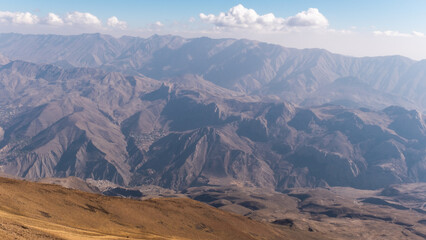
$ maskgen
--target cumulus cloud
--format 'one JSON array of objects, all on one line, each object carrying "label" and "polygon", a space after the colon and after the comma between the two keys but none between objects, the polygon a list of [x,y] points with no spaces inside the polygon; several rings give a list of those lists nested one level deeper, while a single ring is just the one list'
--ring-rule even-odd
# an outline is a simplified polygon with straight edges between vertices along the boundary
[{"label": "cumulus cloud", "polygon": [[241,4],[233,7],[226,13],[222,12],[218,15],[200,13],[199,18],[204,21],[215,25],[220,28],[246,28],[262,30],[272,30],[274,31],[285,30],[293,28],[310,27],[315,28],[328,27],[328,21],[325,16],[320,13],[318,9],[314,8],[311,8],[306,11],[301,12],[293,16],[286,18],[276,17],[272,12],[264,15],[259,15],[255,10],[246,8]]},{"label": "cumulus cloud", "polygon": [[111,16],[113,17],[108,18],[107,23],[107,25],[114,28],[125,29],[127,28],[127,23],[125,21],[121,21],[115,16]]},{"label": "cumulus cloud", "polygon": [[6,23],[21,24],[25,24],[29,25],[36,24],[39,22],[39,17],[28,12],[14,12],[4,11],[0,11],[0,23]]},{"label": "cumulus cloud", "polygon": [[324,15],[320,13],[318,9],[314,8],[310,8],[306,11],[303,11],[299,13],[294,16],[287,18],[287,25],[294,27],[326,27],[329,25],[328,21]]},{"label": "cumulus cloud", "polygon": [[200,19],[206,22],[211,23],[219,27],[247,28],[261,29],[266,27],[270,29],[281,28],[284,26],[284,19],[280,18],[277,18],[271,13],[265,15],[261,15],[257,14],[255,10],[246,8],[240,4],[233,7],[226,13],[222,12],[218,15],[209,14],[207,15],[203,13],[200,14]]},{"label": "cumulus cloud", "polygon": [[57,15],[53,13],[49,13],[45,21],[46,24],[51,25],[60,25],[64,24],[64,22],[62,18]]},{"label": "cumulus cloud", "polygon": [[414,31],[411,33],[402,33],[398,31],[386,30],[388,31],[375,31],[372,33],[376,36],[380,36],[395,37],[424,37],[425,35],[425,34],[420,32]]},{"label": "cumulus cloud", "polygon": [[74,11],[76,12],[68,13],[66,14],[65,19],[64,19],[67,24],[72,25],[86,25],[99,26],[101,25],[101,21],[95,16],[90,13],[85,13]]},{"label": "cumulus cloud", "polygon": [[[108,27],[114,29],[121,29],[123,30],[127,28],[127,22],[120,20],[115,16],[108,18],[104,26],[98,17],[90,13],[86,12],[82,12],[74,11],[61,16],[51,12],[46,15],[40,17],[34,14],[27,12],[20,12],[0,11],[0,24],[13,28],[17,25],[31,25],[38,26],[36,25],[61,26],[65,27],[69,30],[73,29],[77,31],[80,27],[91,28],[94,30],[98,30],[103,29],[103,26]],[[163,23],[157,22],[156,25],[157,27],[161,27]]]}]

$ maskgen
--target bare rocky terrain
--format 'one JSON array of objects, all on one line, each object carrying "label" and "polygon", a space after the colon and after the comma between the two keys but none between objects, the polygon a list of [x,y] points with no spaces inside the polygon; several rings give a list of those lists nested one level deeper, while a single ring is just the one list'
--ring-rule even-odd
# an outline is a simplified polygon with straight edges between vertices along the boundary
[{"label": "bare rocky terrain", "polygon": [[22,34],[0,34],[0,103],[0,175],[58,184],[68,187],[105,195],[141,199],[156,197],[189,197],[224,210],[248,216],[253,219],[333,238],[400,239],[424,239],[424,183],[426,179],[426,80],[425,63],[398,56],[362,58],[346,57],[318,49],[297,50],[249,40],[199,38],[187,39],[175,36],[153,36],[146,39],[126,36],[118,38],[100,34],[87,34],[72,36]]},{"label": "bare rocky terrain", "polygon": [[424,205],[425,201],[426,184],[416,184],[393,185],[387,188],[378,190],[362,190],[345,187],[321,188],[305,188],[289,189],[283,193],[273,192],[256,188],[224,187],[198,187],[188,189],[185,193],[193,199],[204,202],[223,210],[240,214],[262,222],[270,222],[274,224],[287,226],[292,229],[296,229],[320,233],[336,239],[424,239],[426,235],[425,216],[426,210]]},{"label": "bare rocky terrain", "polygon": [[227,185],[231,183],[261,187],[280,191],[291,187],[346,186],[369,189],[384,187],[390,184],[425,181],[426,131],[424,116],[421,112],[393,106],[380,110],[357,109],[334,105],[324,105],[310,108],[300,107],[288,102],[266,100],[258,96],[252,96],[220,87],[198,76],[188,75],[166,81],[155,80],[141,75],[131,76],[121,73],[89,68],[77,68],[65,69],[52,65],[41,65],[20,61],[13,61],[0,68],[1,97],[0,102],[4,109],[1,126],[3,135],[0,143],[1,169],[4,173],[29,179],[75,176],[85,179],[106,180],[125,186],[133,186],[150,184],[178,190],[199,185]]}]

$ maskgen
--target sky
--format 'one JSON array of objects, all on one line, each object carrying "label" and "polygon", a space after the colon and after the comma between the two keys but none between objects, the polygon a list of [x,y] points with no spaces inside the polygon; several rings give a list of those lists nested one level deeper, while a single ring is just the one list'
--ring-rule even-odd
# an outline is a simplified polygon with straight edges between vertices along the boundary
[{"label": "sky", "polygon": [[282,0],[244,1],[222,0],[208,1],[196,0],[123,0],[119,1],[107,0],[76,0],[70,1],[34,0],[0,0],[0,32],[14,32],[28,34],[76,34],[98,32],[119,37],[123,35],[146,37],[156,34],[164,35],[171,34],[190,38],[204,36],[215,38],[243,38],[278,44],[288,47],[301,48],[323,48],[335,53],[359,57],[368,56],[401,55],[417,60],[426,59],[426,0],[299,0]]}]

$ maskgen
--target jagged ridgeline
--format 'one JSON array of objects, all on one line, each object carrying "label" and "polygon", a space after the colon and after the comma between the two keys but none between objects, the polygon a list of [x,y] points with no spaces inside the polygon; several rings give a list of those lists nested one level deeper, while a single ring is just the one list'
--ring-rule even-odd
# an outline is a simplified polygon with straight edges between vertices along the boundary
[{"label": "jagged ridgeline", "polygon": [[426,108],[426,62],[399,57],[355,58],[338,55],[317,49],[300,50],[247,40],[196,38],[188,39],[172,36],[155,36],[146,39],[131,37],[114,38],[108,35],[88,34],[73,36],[0,34],[0,94],[0,163],[2,173],[31,179],[73,176],[111,181],[123,185],[153,184],[178,190],[192,186],[237,184],[281,190],[291,187],[348,186],[363,188],[377,188],[399,183],[426,181],[426,125],[424,112]]}]

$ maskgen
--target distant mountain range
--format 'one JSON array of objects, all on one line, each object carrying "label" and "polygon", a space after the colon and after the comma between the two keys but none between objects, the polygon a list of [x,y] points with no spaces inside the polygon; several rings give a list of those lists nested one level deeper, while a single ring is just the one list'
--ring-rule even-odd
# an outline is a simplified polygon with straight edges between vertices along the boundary
[{"label": "distant mountain range", "polygon": [[[87,34],[71,36],[49,35],[25,35],[9,33],[0,35],[0,53],[12,60],[22,60],[40,64],[53,64],[64,68],[81,67],[100,68],[110,71],[116,71],[132,75],[141,74],[154,79],[163,80],[188,74],[201,76],[206,80],[225,88],[240,92],[285,100],[308,106],[330,103],[334,103],[342,105],[380,109],[390,105],[399,105],[412,109],[426,110],[426,61],[415,61],[399,56],[354,58],[335,54],[319,49],[308,49],[300,50],[248,40],[200,38],[188,39],[175,36],[161,36],[155,35],[147,39],[125,36],[118,38],[100,34]],[[342,81],[346,84],[338,84]]]},{"label": "distant mountain range", "polygon": [[188,39],[172,36],[156,36],[146,39],[131,37],[116,38],[99,34],[88,34],[73,36],[0,34],[0,68],[0,169],[5,173],[30,179],[73,176],[111,181],[126,186],[131,185],[152,184],[179,190],[194,186],[235,184],[245,186],[255,186],[281,191],[290,187],[345,186],[374,189],[397,183],[426,182],[426,67],[424,61],[417,62],[400,56],[369,58],[355,58],[332,54],[324,50],[314,49],[300,50],[247,40],[197,38]]}]

